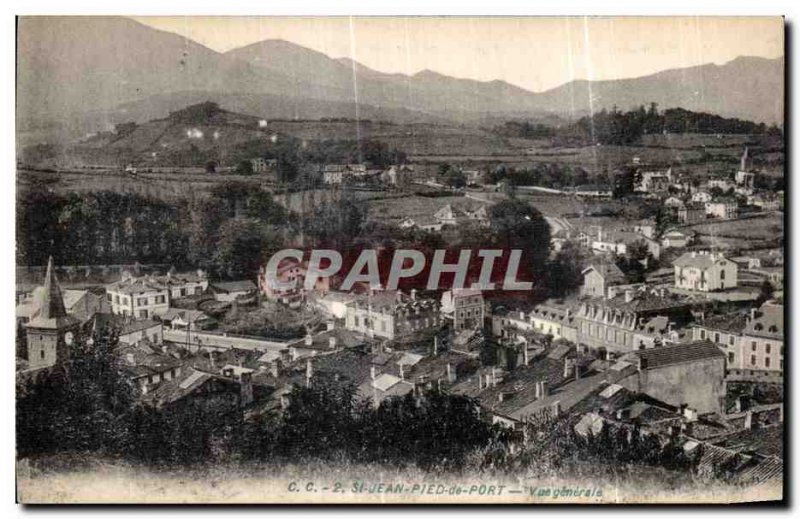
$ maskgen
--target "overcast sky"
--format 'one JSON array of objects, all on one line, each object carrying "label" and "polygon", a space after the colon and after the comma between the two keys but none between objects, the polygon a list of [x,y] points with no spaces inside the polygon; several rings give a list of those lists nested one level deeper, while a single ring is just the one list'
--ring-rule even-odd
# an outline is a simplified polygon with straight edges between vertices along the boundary
[{"label": "overcast sky", "polygon": [[225,51],[267,39],[283,39],[324,53],[332,57],[349,57],[380,72],[412,74],[427,69],[457,77],[485,80],[501,79],[532,91],[542,91],[575,79],[612,79],[641,76],[667,69],[710,63],[722,64],[738,56],[778,57],[783,55],[783,20],[779,17],[744,18],[720,17],[607,18],[431,17],[314,18],[286,17],[136,17],[138,21],[160,29],[180,34],[217,51]]}]

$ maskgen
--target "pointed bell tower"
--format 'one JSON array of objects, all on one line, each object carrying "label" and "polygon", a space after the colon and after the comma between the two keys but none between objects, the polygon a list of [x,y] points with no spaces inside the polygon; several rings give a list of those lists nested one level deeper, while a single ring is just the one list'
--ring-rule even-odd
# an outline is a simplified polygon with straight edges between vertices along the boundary
[{"label": "pointed bell tower", "polygon": [[27,330],[27,342],[28,364],[31,369],[35,369],[53,366],[66,360],[69,356],[69,345],[73,339],[79,325],[79,320],[67,314],[63,301],[63,296],[56,277],[52,257],[50,257],[48,263],[38,314],[34,316],[26,326]]}]

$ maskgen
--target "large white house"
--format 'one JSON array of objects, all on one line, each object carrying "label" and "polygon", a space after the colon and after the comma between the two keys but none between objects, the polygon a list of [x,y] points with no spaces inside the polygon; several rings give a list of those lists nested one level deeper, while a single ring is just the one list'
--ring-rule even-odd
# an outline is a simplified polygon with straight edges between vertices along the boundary
[{"label": "large white house", "polygon": [[688,290],[707,292],[737,287],[738,264],[727,259],[721,253],[699,252],[692,251],[684,254],[674,261],[674,280],[676,288]]},{"label": "large white house", "polygon": [[170,308],[171,300],[189,296],[202,294],[208,287],[208,280],[201,271],[196,274],[181,274],[169,273],[163,276],[149,276],[134,277],[126,273],[120,281],[111,284],[106,287],[106,297],[111,306],[112,313],[117,315],[130,316],[137,319],[147,319]]}]

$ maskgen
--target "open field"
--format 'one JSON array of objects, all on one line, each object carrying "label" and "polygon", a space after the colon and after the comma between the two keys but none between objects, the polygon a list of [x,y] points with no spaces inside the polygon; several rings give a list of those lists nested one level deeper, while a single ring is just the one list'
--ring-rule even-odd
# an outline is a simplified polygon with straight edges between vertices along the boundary
[{"label": "open field", "polygon": [[702,235],[710,235],[727,238],[756,239],[762,239],[769,236],[783,236],[784,228],[783,214],[769,213],[768,214],[760,215],[734,220],[722,220],[688,226],[687,228],[696,232]]}]

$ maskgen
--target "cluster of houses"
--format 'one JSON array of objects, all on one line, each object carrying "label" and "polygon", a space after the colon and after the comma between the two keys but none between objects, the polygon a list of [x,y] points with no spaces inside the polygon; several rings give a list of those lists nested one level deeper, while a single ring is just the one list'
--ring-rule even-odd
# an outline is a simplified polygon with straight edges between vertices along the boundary
[{"label": "cluster of houses", "polygon": [[673,176],[671,168],[664,173],[648,171],[640,173],[639,183],[634,187],[636,191],[652,197],[662,198],[664,207],[673,213],[680,222],[689,225],[699,223],[709,218],[723,220],[735,219],[739,216],[740,206],[739,198],[746,200],[748,206],[758,207],[763,211],[775,211],[783,208],[783,194],[756,190],[755,181],[758,173],[754,171],[748,148],[744,149],[738,169],[733,177],[711,177],[702,185],[696,188],[684,178]]},{"label": "cluster of houses", "polygon": [[490,223],[488,212],[484,204],[474,203],[476,204],[459,204],[457,207],[452,204],[447,204],[437,210],[429,217],[424,216],[410,217],[405,218],[399,222],[400,229],[417,229],[430,232],[439,232],[446,226],[452,226],[457,227],[466,224],[474,224],[480,227],[488,227]]},{"label": "cluster of houses", "polygon": [[[183,300],[212,292],[218,302],[239,301],[256,295],[291,304],[262,282],[211,283],[202,273],[128,276],[107,286],[105,296],[83,302],[61,290],[51,261],[42,286],[35,290],[36,311],[29,311],[33,301],[26,301],[24,372],[52,368],[68,360],[76,334],[113,328],[119,335],[118,355],[125,374],[140,391],[142,401],[158,409],[215,399],[250,416],[286,407],[294,386],[312,386],[320,381],[356,386],[358,395],[376,406],[389,397],[410,395],[422,398],[426,390],[434,389],[471,397],[485,419],[525,434],[527,424],[556,417],[571,420],[578,434],[595,434],[604,427],[634,427],[660,438],[679,436],[685,451],[738,457],[737,475],[763,478],[782,467],[782,459],[758,449],[735,449],[729,439],[782,427],[783,405],[731,399],[725,388],[733,381],[782,383],[784,355],[783,304],[778,301],[728,305],[717,313],[708,295],[735,287],[740,263],[757,269],[757,262],[741,257],[734,261],[712,252],[687,252],[674,261],[674,280],[670,286],[629,282],[617,266],[600,258],[584,268],[581,292],[566,299],[547,301],[523,311],[488,302],[478,289],[449,290],[440,295],[374,289],[344,293],[324,285],[301,295],[301,304],[316,309],[324,318],[298,339],[196,343],[190,352],[183,342],[203,313],[175,305]],[[306,270],[296,262],[282,273],[302,287]],[[85,309],[93,303],[98,307],[89,317]],[[495,353],[487,361],[487,348]]]},{"label": "cluster of houses", "polygon": [[[308,263],[289,259],[279,264],[275,280],[262,267],[255,281],[214,282],[203,272],[136,275],[126,272],[99,287],[62,290],[51,259],[41,285],[18,298],[17,319],[23,346],[18,347],[18,373],[24,375],[65,365],[77,336],[113,332],[118,344],[114,352],[144,402],[158,410],[188,403],[226,402],[226,412],[236,409],[247,418],[287,407],[294,387],[311,387],[320,382],[355,386],[358,395],[377,407],[387,398],[410,395],[420,399],[431,389],[470,397],[483,418],[526,436],[530,425],[555,418],[569,420],[576,433],[589,438],[608,428],[635,430],[664,442],[677,437],[685,454],[713,473],[724,461],[742,483],[782,476],[782,455],[756,439],[759,434],[781,438],[783,403],[729,394],[729,383],[782,384],[784,371],[784,307],[781,299],[751,291],[753,280],[767,280],[782,289],[782,257],[732,256],[693,247],[694,235],[678,227],[657,234],[654,222],[644,221],[619,229],[592,228],[554,240],[571,239],[595,255],[582,271],[583,281],[577,293],[523,307],[513,299],[489,298],[479,289],[396,291],[361,285],[348,293],[335,289],[335,282],[322,277],[307,291]],[[320,318],[309,321],[303,337],[281,338],[235,336],[212,331],[215,312],[266,302],[312,313]],[[485,204],[447,204],[437,209],[429,218],[406,218],[399,227],[436,231],[463,224],[490,225]],[[685,198],[667,197],[663,203],[683,219],[736,218],[737,202],[706,197],[707,192],[686,190]],[[630,253],[634,246],[645,246],[647,259],[675,258],[660,277],[631,282],[614,260]],[[361,165],[325,166],[320,169],[324,182],[334,184],[375,174],[397,186],[410,171],[402,166],[375,173]],[[642,174],[640,192],[664,194],[681,181],[670,172]],[[755,174],[748,168],[746,151],[734,185],[753,190]]]}]

